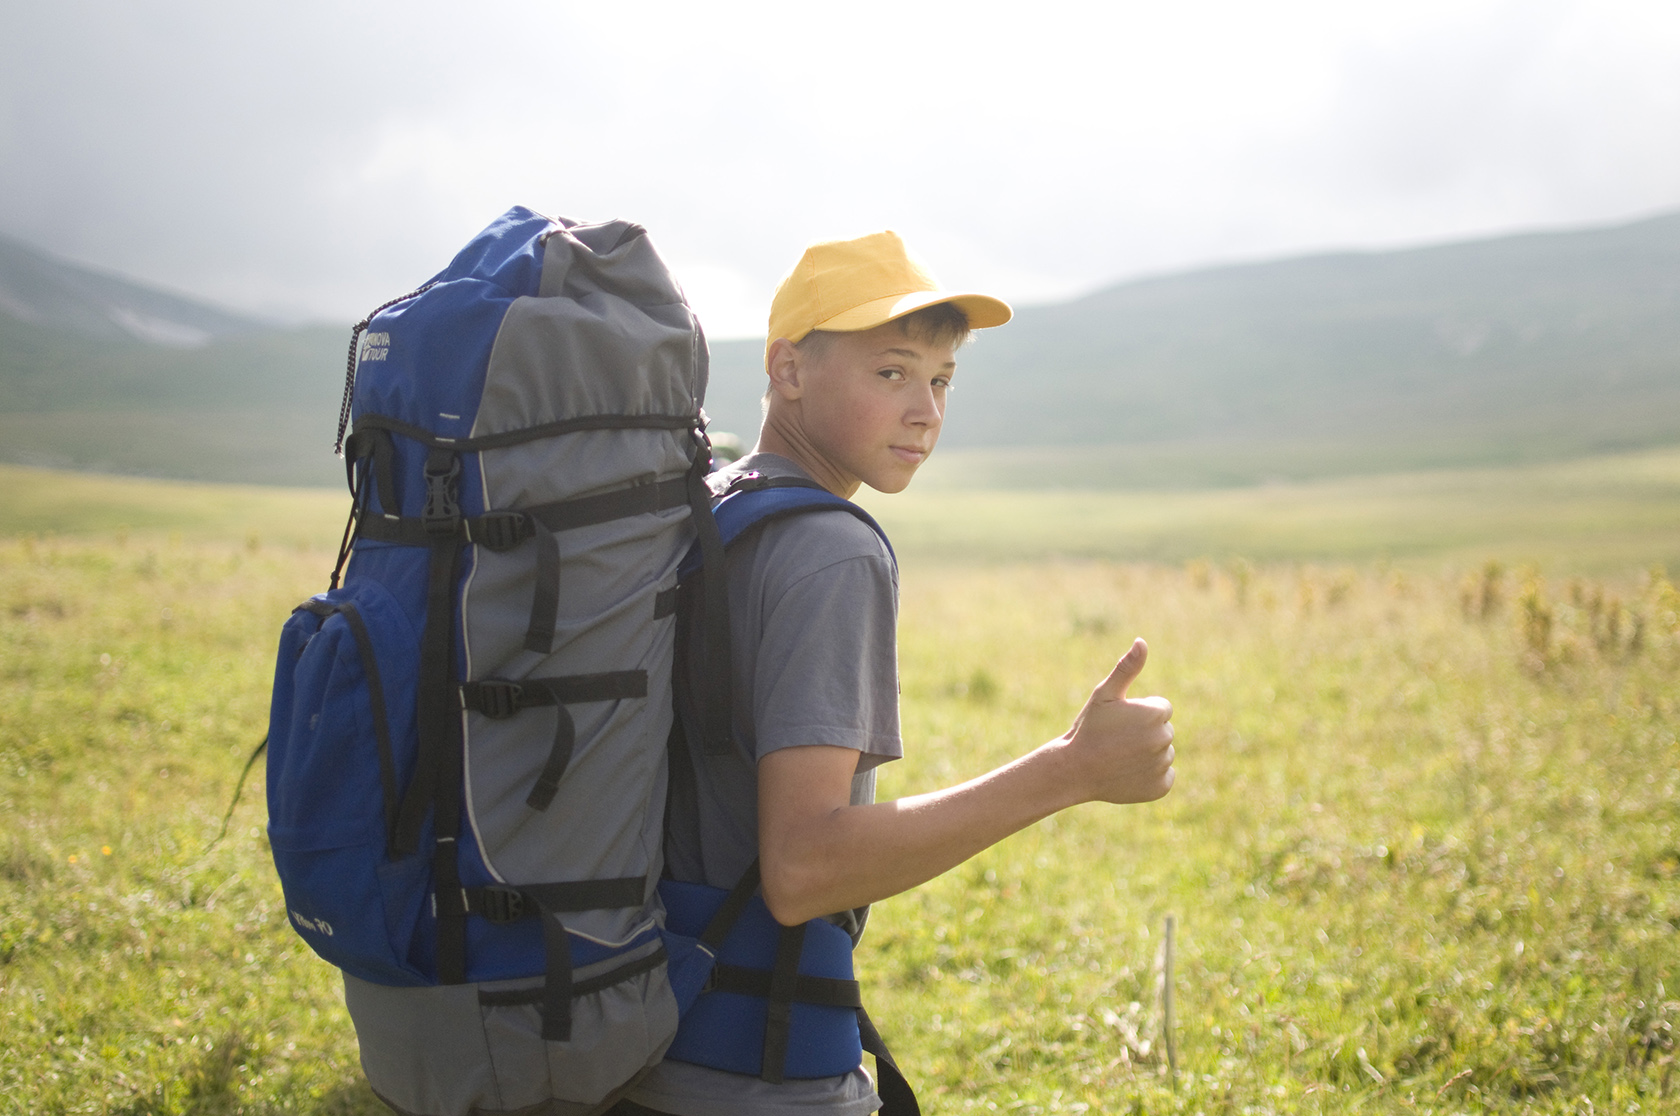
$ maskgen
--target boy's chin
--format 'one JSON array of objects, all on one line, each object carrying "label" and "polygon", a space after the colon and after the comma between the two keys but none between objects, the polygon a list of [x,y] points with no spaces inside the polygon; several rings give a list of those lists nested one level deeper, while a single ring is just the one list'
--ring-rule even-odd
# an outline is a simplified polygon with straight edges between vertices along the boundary
[{"label": "boy's chin", "polygon": [[883,494],[896,494],[905,490],[910,485],[914,472],[906,474],[874,478],[866,481],[867,486],[874,490]]}]

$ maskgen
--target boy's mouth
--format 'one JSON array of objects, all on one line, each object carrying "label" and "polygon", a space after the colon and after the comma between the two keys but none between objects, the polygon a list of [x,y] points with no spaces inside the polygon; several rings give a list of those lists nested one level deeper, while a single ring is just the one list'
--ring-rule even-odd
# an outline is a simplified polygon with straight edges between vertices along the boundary
[{"label": "boy's mouth", "polygon": [[928,456],[928,450],[913,446],[897,445],[890,447],[899,458],[907,463],[918,464]]}]

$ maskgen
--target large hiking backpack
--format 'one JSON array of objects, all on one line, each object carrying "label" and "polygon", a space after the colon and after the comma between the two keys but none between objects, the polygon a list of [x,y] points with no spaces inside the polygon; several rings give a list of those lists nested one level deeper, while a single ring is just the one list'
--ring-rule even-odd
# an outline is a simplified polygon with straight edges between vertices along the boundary
[{"label": "large hiking backpack", "polygon": [[[341,968],[371,1085],[403,1112],[596,1111],[661,1055],[699,979],[668,973],[658,897],[678,563],[698,537],[708,559],[702,594],[722,613],[721,552],[704,479],[712,463],[702,424],[707,352],[698,324],[641,228],[624,222],[584,225],[515,208],[493,223],[424,288],[375,312],[353,354],[343,418],[355,420],[344,446],[354,507],[330,590],[302,604],[282,631],[271,714],[268,774],[270,837],[291,923],[317,953]],[[727,711],[706,710],[707,723],[727,727]]]}]

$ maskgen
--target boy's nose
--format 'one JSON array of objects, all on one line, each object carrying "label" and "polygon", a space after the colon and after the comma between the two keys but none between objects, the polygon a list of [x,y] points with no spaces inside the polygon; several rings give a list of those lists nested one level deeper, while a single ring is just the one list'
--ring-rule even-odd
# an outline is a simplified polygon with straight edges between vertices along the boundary
[{"label": "boy's nose", "polygon": [[942,410],[931,386],[919,394],[904,418],[908,425],[936,428],[942,423]]}]

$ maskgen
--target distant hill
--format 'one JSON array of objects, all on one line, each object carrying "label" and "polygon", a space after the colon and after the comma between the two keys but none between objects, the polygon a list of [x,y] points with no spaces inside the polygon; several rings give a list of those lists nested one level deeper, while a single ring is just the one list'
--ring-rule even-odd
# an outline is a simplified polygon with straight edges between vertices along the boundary
[{"label": "distant hill", "polygon": [[0,236],[0,319],[60,329],[84,336],[117,340],[135,340],[156,345],[184,348],[197,347],[219,338],[273,328],[274,323],[259,321],[185,297],[166,293],[125,279],[58,260],[15,241]]},{"label": "distant hill", "polygon": [[[1209,269],[1123,283],[1064,304],[1021,307],[1013,324],[983,335],[963,355],[940,452],[929,465],[926,484],[1194,487],[1439,466],[1536,461],[1680,442],[1680,213],[1607,228],[1518,235],[1405,251],[1351,252]],[[197,479],[341,484],[341,464],[331,456],[348,328],[281,329],[0,241],[0,459]],[[751,438],[758,425],[762,341],[714,342],[708,408],[716,427]]]},{"label": "distant hill", "polygon": [[348,331],[337,327],[289,329],[59,260],[0,238],[0,458],[10,462],[195,479],[288,484],[341,484],[342,468],[330,452],[338,412]]},{"label": "distant hill", "polygon": [[[941,445],[948,452],[1010,447],[1005,453],[945,452],[929,464],[938,476],[959,457],[992,484],[1226,483],[1431,466],[1542,460],[1680,441],[1680,213],[1607,228],[1519,235],[1403,251],[1351,252],[1209,269],[1123,283],[1067,303],[1021,307],[1012,324],[981,335],[963,354]],[[711,413],[721,427],[753,431],[763,382],[760,341],[714,345]]]}]

